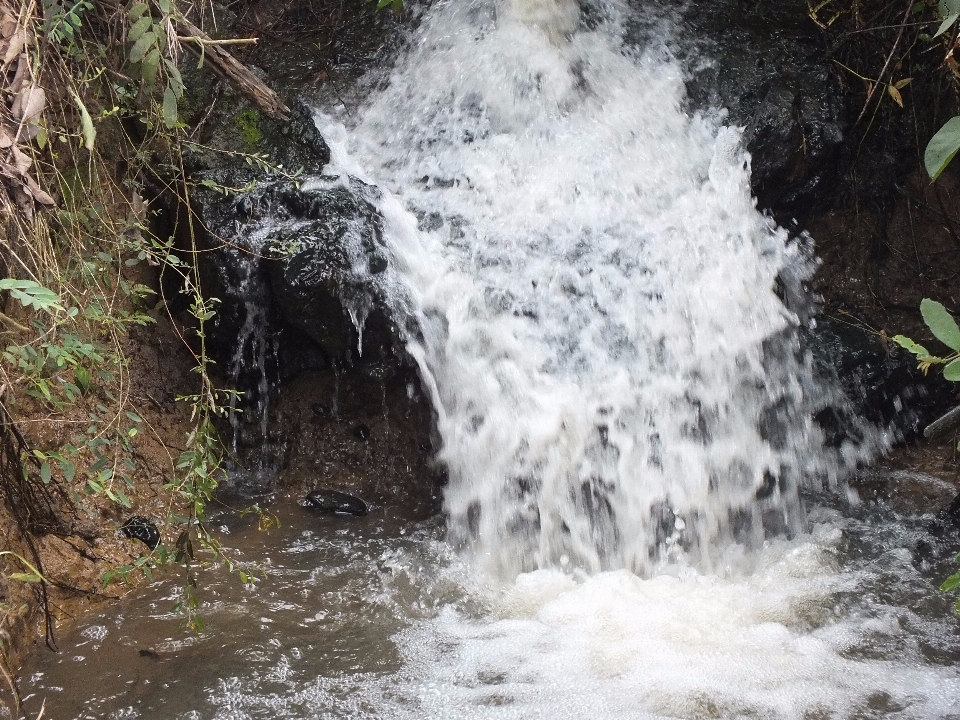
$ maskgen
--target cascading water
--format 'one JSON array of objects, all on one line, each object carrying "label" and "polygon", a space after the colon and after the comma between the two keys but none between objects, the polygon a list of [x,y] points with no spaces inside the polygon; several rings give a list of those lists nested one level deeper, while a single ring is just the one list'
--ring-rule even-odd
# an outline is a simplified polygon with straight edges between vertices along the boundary
[{"label": "cascading water", "polygon": [[[798,530],[797,483],[830,481],[859,455],[852,447],[824,454],[821,434],[810,418],[825,398],[796,342],[797,318],[774,293],[778,277],[803,275],[806,261],[797,245],[755,208],[737,131],[683,111],[683,72],[662,47],[630,52],[620,40],[626,7],[614,2],[591,8],[592,30],[580,26],[579,6],[571,0],[510,0],[506,2],[451,2],[433,9],[409,56],[334,152],[333,163],[393,191],[381,206],[400,274],[393,296],[399,312],[416,316],[420,331],[410,341],[438,410],[443,459],[452,478],[445,499],[454,540],[470,543],[489,566],[509,576],[538,567],[568,563],[591,570],[622,567],[644,572],[674,549],[710,566],[712,549],[735,531],[740,541],[763,538],[763,523],[778,529]],[[320,121],[329,138],[338,134],[328,118]]]},{"label": "cascading water", "polygon": [[[334,156],[320,183],[335,183],[336,171],[376,184],[391,267],[369,280],[409,329],[409,345],[435,404],[450,483],[446,490],[447,536],[469,551],[454,555],[438,520],[416,524],[380,509],[363,520],[319,522],[299,508],[276,509],[287,518],[265,554],[262,536],[227,517],[220,532],[234,554],[267,563],[271,572],[256,591],[240,590],[233,579],[206,574],[208,634],[184,642],[167,610],[179,593],[171,582],[78,631],[69,652],[34,663],[28,710],[50,717],[239,718],[541,718],[545,720],[697,718],[958,718],[960,634],[936,585],[947,565],[931,566],[911,551],[925,535],[924,518],[898,516],[884,504],[820,497],[803,519],[797,493],[803,484],[835,483],[870,447],[826,448],[811,413],[831,399],[796,341],[798,318],[780,299],[810,267],[801,250],[754,207],[737,132],[708,117],[685,115],[682,71],[661,47],[632,52],[619,39],[629,8],[615,0],[588,8],[545,0],[442,0],[432,7],[389,84],[345,130],[334,108],[318,118]],[[881,483],[930,482],[886,474]]]}]

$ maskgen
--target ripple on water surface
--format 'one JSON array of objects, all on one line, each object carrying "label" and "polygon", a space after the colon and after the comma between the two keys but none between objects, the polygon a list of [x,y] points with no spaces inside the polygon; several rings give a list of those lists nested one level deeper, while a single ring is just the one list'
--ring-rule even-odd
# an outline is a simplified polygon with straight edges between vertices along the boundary
[{"label": "ripple on water surface", "polygon": [[324,519],[289,507],[284,527],[266,537],[240,520],[227,537],[237,554],[252,559],[268,547],[270,575],[253,591],[215,570],[202,577],[206,633],[191,636],[169,611],[176,597],[176,582],[167,579],[63,636],[60,655],[40,652],[25,669],[28,713],[45,701],[48,720],[80,718],[551,718],[938,718],[959,717],[958,625],[934,585],[949,563],[920,570],[913,548],[923,521],[864,506],[853,518],[828,509],[814,510],[812,532],[792,540],[772,540],[756,555],[729,553],[726,572],[709,576],[684,567],[665,566],[647,580],[621,570],[587,576],[555,570],[530,572],[497,589],[483,588],[442,541],[442,524],[378,515],[352,520]]}]

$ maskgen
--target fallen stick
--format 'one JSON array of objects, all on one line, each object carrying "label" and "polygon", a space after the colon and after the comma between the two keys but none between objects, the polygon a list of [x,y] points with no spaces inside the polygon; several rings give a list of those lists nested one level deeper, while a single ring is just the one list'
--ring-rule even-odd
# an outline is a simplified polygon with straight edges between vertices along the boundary
[{"label": "fallen stick", "polygon": [[193,36],[184,36],[178,35],[177,40],[181,42],[194,42],[204,46],[225,45],[256,44],[258,39],[256,38],[241,38],[216,40],[210,39],[205,39]]},{"label": "fallen stick", "polygon": [[178,34],[190,39],[184,45],[203,60],[208,60],[215,71],[225,79],[232,83],[267,115],[278,120],[289,120],[290,110],[273,90],[264,83],[248,68],[233,57],[222,45],[227,43],[215,41],[186,19],[179,18],[174,21],[178,27]]},{"label": "fallen stick", "polygon": [[960,424],[960,405],[949,411],[926,427],[923,434],[926,439],[933,439],[943,434],[952,429],[958,424]]}]

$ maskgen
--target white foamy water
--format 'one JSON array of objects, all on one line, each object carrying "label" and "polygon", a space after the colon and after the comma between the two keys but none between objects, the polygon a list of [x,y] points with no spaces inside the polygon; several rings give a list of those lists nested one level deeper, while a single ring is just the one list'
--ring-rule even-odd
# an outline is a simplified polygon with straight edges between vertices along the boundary
[{"label": "white foamy water", "polygon": [[795,340],[796,317],[774,293],[778,277],[803,276],[807,263],[785,232],[756,210],[749,188],[749,168],[736,130],[684,112],[683,72],[662,47],[628,51],[621,42],[624,7],[614,1],[593,9],[595,29],[580,27],[576,3],[548,0],[444,2],[434,7],[388,85],[347,132],[323,115],[319,123],[333,146],[333,164],[389,191],[381,206],[398,274],[390,291],[400,314],[417,319],[410,343],[434,399],[450,483],[444,498],[454,541],[468,545],[490,572],[509,578],[517,572],[567,563],[592,571],[621,568],[647,573],[663,558],[687,557],[708,568],[717,548],[734,530],[742,543],[757,543],[767,528],[798,530],[801,521],[795,496],[799,482],[830,482],[862,452],[850,446],[827,454],[810,416],[824,398]]},{"label": "white foamy water", "polygon": [[[909,613],[889,607],[859,608],[840,622],[832,622],[836,597],[843,592],[861,592],[867,575],[839,574],[831,559],[841,535],[838,529],[819,525],[812,534],[795,543],[772,543],[759,554],[757,568],[748,578],[722,578],[685,571],[644,580],[623,569],[577,579],[553,569],[523,574],[496,599],[489,617],[471,618],[449,606],[431,621],[417,623],[397,637],[406,664],[401,672],[384,679],[364,676],[324,679],[299,690],[291,701],[299,707],[330,706],[350,686],[350,714],[386,718],[542,718],[547,719],[608,718],[851,718],[880,717],[943,718],[960,716],[960,679],[954,667],[926,666],[912,646]],[[885,642],[903,644],[899,659],[881,658],[876,648]],[[910,573],[908,558],[900,557],[901,571]]]}]

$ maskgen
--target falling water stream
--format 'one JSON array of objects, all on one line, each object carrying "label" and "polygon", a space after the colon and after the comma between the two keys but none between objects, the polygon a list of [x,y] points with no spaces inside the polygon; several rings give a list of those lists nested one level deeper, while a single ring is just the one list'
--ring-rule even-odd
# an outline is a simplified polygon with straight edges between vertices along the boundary
[{"label": "falling water stream", "polygon": [[682,69],[662,43],[631,49],[621,40],[632,9],[618,0],[602,0],[585,9],[565,0],[448,0],[434,4],[386,86],[353,118],[336,105],[318,110],[317,122],[334,153],[322,183],[353,176],[378,187],[392,267],[377,281],[409,333],[407,341],[437,412],[441,460],[450,472],[442,520],[405,517],[380,508],[365,520],[318,519],[293,506],[266,551],[261,537],[240,519],[223,519],[222,542],[248,561],[264,558],[270,573],[253,591],[213,570],[204,574],[209,631],[187,637],[168,613],[176,580],[164,581],[77,629],[60,656],[40,656],[29,665],[30,709],[47,700],[46,718],[775,718],[960,717],[960,636],[935,583],[947,566],[926,563],[912,550],[925,532],[923,518],[844,492],[843,478],[884,444],[882,438],[828,448],[812,416],[825,405],[841,403],[797,339],[807,308],[783,301],[810,271],[811,259],[756,207],[749,190],[749,161],[720,113],[687,113]]}]

